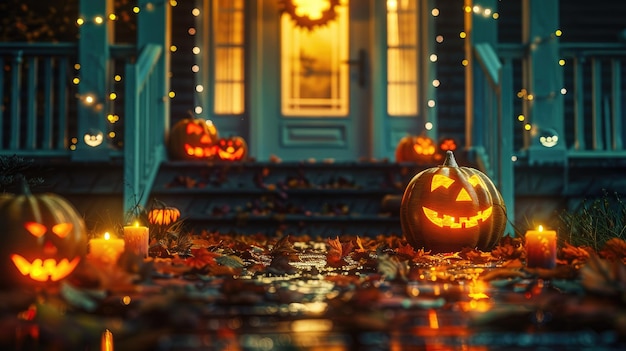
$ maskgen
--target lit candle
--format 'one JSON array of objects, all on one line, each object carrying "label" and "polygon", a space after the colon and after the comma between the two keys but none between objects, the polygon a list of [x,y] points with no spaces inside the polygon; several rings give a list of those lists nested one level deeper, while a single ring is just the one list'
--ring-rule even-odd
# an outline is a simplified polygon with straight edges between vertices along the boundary
[{"label": "lit candle", "polygon": [[94,238],[89,240],[89,257],[92,259],[99,260],[106,263],[112,263],[116,262],[121,254],[124,250],[125,244],[124,240],[112,237],[107,231],[102,238]]},{"label": "lit candle", "polygon": [[111,331],[107,329],[102,333],[101,344],[101,351],[113,351],[114,349],[113,339],[113,335]]},{"label": "lit candle", "polygon": [[135,224],[131,226],[124,226],[124,238],[126,249],[144,258],[148,256],[149,238],[149,234],[148,227],[144,226],[140,226],[138,222],[135,222]]},{"label": "lit candle", "polygon": [[526,263],[527,267],[552,268],[556,267],[556,244],[557,236],[556,231],[550,230],[544,230],[542,226],[539,226],[537,230],[530,230],[525,233],[526,243],[525,245],[526,249]]}]

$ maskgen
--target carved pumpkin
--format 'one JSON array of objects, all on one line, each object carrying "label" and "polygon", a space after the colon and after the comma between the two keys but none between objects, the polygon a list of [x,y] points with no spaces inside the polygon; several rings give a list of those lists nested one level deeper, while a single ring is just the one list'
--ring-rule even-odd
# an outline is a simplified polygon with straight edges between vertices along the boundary
[{"label": "carved pumpkin", "polygon": [[217,146],[217,155],[220,160],[229,161],[238,161],[246,158],[248,149],[247,144],[243,138],[239,136],[231,136],[233,137],[219,139]]},{"label": "carved pumpkin", "polygon": [[151,224],[155,224],[161,226],[167,226],[177,221],[180,217],[180,212],[177,208],[165,205],[165,204],[159,201],[155,201],[155,205],[148,212],[148,222]]},{"label": "carved pumpkin", "polygon": [[493,248],[503,235],[506,223],[506,209],[501,195],[491,180],[483,173],[471,167],[459,167],[451,150],[447,152],[443,165],[426,169],[414,176],[407,186],[401,200],[400,213],[402,231],[408,243],[417,249],[423,249],[435,252],[454,252],[466,247],[479,249],[485,251]]},{"label": "carved pumpkin", "polygon": [[4,269],[8,276],[3,278],[3,284],[20,284],[56,282],[65,278],[72,273],[87,253],[88,245],[85,225],[83,220],[71,203],[59,195],[51,193],[33,195],[24,182],[23,193],[19,195],[5,195],[0,198],[0,216],[4,232],[0,255]]},{"label": "carved pumpkin", "polygon": [[403,162],[413,162],[423,164],[433,162],[433,156],[435,155],[436,147],[433,140],[426,136],[405,136],[398,142],[395,153],[396,162],[400,163]]},{"label": "carved pumpkin", "polygon": [[177,122],[171,129],[169,133],[168,146],[169,157],[175,160],[201,160],[210,159],[215,156],[215,144],[219,138],[217,129],[211,121],[198,118],[186,118]]},{"label": "carved pumpkin", "polygon": [[439,144],[439,149],[443,152],[452,151],[456,151],[457,147],[457,145],[456,141],[452,138],[442,138]]}]

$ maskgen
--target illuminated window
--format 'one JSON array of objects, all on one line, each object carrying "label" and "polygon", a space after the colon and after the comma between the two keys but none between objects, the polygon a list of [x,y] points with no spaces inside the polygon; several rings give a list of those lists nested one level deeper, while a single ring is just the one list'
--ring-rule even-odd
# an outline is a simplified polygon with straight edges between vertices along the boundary
[{"label": "illuminated window", "polygon": [[322,26],[317,26],[310,30],[296,26],[289,14],[283,13],[281,19],[281,105],[282,115],[293,116],[312,116],[316,117],[333,116],[347,116],[349,109],[349,67],[346,63],[349,53],[349,13],[348,0],[343,0],[335,9],[337,15],[335,19]]},{"label": "illuminated window", "polygon": [[418,63],[417,50],[418,46],[417,35],[418,15],[417,0],[387,0],[387,98],[388,104],[387,111],[390,116],[415,116],[418,112]]},{"label": "illuminated window", "polygon": [[240,114],[244,112],[244,87],[245,83],[244,68],[244,0],[215,0],[213,4],[213,40],[215,60],[214,69],[214,114]]}]

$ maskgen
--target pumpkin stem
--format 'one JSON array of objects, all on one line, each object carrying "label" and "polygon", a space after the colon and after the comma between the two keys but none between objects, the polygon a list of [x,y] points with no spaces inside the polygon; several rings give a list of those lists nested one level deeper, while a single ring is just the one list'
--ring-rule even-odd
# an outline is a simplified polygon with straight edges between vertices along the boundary
[{"label": "pumpkin stem", "polygon": [[446,157],[442,166],[447,167],[458,167],[458,165],[456,161],[452,151],[451,150],[447,150],[449,151],[446,151]]}]

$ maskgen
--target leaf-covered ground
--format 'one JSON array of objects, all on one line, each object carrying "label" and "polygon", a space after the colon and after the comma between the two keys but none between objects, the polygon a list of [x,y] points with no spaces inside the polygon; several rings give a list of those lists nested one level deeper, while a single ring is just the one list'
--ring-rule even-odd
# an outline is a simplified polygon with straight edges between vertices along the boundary
[{"label": "leaf-covered ground", "polygon": [[599,349],[618,349],[626,345],[626,244],[621,239],[609,240],[600,251],[568,245],[559,248],[557,268],[553,269],[525,268],[525,250],[521,239],[506,237],[490,253],[470,249],[444,254],[433,254],[412,248],[401,237],[389,236],[374,237],[340,236],[334,238],[284,237],[269,238],[262,235],[233,235],[205,232],[190,236],[184,255],[153,241],[149,259],[124,254],[117,263],[87,260],[71,278],[57,286],[44,289],[19,289],[3,292],[1,342],[16,349],[97,349],[104,330],[112,331],[116,350],[213,350],[318,349],[349,350],[409,349],[535,349],[545,347],[577,349],[593,346]]}]

